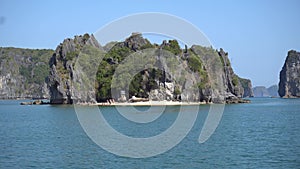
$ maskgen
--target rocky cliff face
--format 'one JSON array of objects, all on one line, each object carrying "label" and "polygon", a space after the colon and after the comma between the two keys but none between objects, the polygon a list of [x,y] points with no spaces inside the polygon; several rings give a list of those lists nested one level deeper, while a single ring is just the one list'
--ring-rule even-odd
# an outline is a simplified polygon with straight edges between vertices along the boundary
[{"label": "rocky cliff face", "polygon": [[[208,79],[205,86],[201,85],[199,86],[200,94],[200,100],[202,101],[218,103],[228,102],[231,100],[237,100],[242,97],[243,93],[243,89],[241,86],[237,76],[235,75],[231,66],[228,58],[228,54],[223,51],[221,48],[220,51],[214,50],[211,48],[202,48],[204,47],[194,45],[191,49],[196,55],[200,60],[203,65],[202,69],[207,75]],[[201,83],[201,77],[200,80]]]},{"label": "rocky cliff face", "polygon": [[226,92],[234,94],[236,97],[240,98],[249,97],[253,97],[253,93],[251,81],[250,79],[246,79],[242,78],[235,74],[231,66],[230,61],[228,57],[228,53],[223,51],[222,47],[218,53],[219,55],[222,63],[224,67],[225,78],[224,79],[226,88]]},{"label": "rocky cliff face", "polygon": [[244,90],[239,80],[239,78],[234,72],[232,68],[228,57],[228,53],[225,53],[222,48],[218,52],[219,55],[221,60],[224,67],[224,74],[225,88],[226,92],[230,94],[231,93],[238,97],[243,97],[244,91]]},{"label": "rocky cliff face", "polygon": [[282,69],[280,73],[280,77],[279,88],[278,92],[281,98],[282,97],[287,98],[300,97],[300,52],[297,52],[293,50],[292,50],[288,52],[288,55],[286,59]]},{"label": "rocky cliff face", "polygon": [[250,79],[239,78],[239,80],[242,86],[244,91],[243,96],[244,98],[249,97],[254,97],[254,93],[252,88],[252,84]]},{"label": "rocky cliff face", "polygon": [[95,98],[95,94],[94,90],[82,91],[79,90],[80,85],[84,84],[83,79],[79,77],[81,76],[81,72],[75,71],[74,66],[80,54],[84,57],[83,54],[84,50],[88,47],[90,47],[101,50],[101,48],[94,36],[86,34],[82,36],[75,36],[73,40],[69,38],[64,40],[61,44],[57,46],[55,52],[50,59],[49,63],[50,69],[50,73],[48,79],[48,85],[50,92],[50,104],[71,104],[78,101],[83,100],[87,102],[94,103],[96,102]]},{"label": "rocky cliff face", "polygon": [[0,99],[5,99],[28,98],[49,98],[49,94],[45,80],[49,72],[48,61],[54,50],[50,50],[42,49],[42,50],[14,48],[0,48]]}]

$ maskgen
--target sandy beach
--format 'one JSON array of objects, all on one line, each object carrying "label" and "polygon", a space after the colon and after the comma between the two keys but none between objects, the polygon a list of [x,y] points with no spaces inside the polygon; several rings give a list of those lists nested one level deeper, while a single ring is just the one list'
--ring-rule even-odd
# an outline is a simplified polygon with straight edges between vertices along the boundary
[{"label": "sandy beach", "polygon": [[190,105],[199,105],[208,104],[205,102],[188,102],[170,101],[147,101],[143,102],[126,102],[120,103],[122,102],[106,103],[98,103],[92,105],[103,106],[173,106]]}]

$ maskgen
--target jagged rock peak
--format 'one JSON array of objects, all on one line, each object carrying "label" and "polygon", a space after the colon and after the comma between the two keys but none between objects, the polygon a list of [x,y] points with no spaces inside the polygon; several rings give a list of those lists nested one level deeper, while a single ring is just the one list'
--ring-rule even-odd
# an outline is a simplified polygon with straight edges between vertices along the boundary
[{"label": "jagged rock peak", "polygon": [[50,59],[49,63],[50,69],[50,73],[48,77],[48,86],[50,93],[50,103],[55,104],[69,104],[73,103],[74,99],[83,98],[91,98],[87,101],[96,102],[93,98],[94,93],[91,91],[84,93],[85,92],[78,93],[74,93],[74,86],[72,86],[72,82],[78,79],[80,72],[74,71],[74,67],[75,61],[79,54],[83,48],[89,46],[97,50],[102,50],[102,48],[98,42],[93,35],[85,34],[83,35],[75,36],[74,39],[68,38],[58,45],[54,54]]},{"label": "jagged rock peak", "polygon": [[89,35],[87,32],[86,34],[77,36],[79,35],[74,36],[74,39],[70,38],[65,39],[60,45],[58,45],[56,49],[56,53],[58,53],[62,56],[66,56],[66,53],[71,52],[76,50],[80,50],[83,46],[88,45],[89,45],[93,46],[97,48],[101,48],[101,46],[96,39],[93,34]]},{"label": "jagged rock peak", "polygon": [[141,33],[135,32],[136,33],[131,33],[133,34],[124,41],[125,46],[135,51],[140,50],[143,46],[147,45],[151,45],[151,44],[147,39],[143,38]]},{"label": "jagged rock peak", "polygon": [[278,90],[280,97],[289,98],[298,97],[299,99],[300,95],[300,52],[298,52],[294,50],[290,50],[288,53],[288,57],[287,55],[285,62],[281,71],[280,74],[279,90]]},{"label": "jagged rock peak", "polygon": [[226,52],[222,49],[224,48],[220,48],[220,50],[218,52],[219,56],[228,56],[228,52]]}]

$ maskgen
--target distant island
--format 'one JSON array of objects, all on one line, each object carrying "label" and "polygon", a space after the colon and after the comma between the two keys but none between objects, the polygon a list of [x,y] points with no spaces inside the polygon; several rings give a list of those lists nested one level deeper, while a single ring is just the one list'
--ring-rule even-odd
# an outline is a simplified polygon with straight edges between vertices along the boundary
[{"label": "distant island", "polygon": [[264,86],[257,86],[253,88],[254,97],[279,97],[278,90],[278,85],[273,85],[267,88]]}]

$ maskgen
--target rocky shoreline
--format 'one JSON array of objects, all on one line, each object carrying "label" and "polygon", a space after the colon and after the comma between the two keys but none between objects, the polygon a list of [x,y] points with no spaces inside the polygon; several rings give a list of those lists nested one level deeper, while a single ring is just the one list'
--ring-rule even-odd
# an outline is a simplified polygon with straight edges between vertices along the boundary
[{"label": "rocky shoreline", "polygon": [[[189,106],[202,105],[217,104],[221,104],[223,103],[216,103],[208,102],[210,103],[204,102],[190,102],[172,101],[168,101],[165,100],[161,101],[148,101],[128,102],[109,102],[89,103],[80,103],[77,105],[86,106]],[[48,104],[53,105],[58,105],[56,104],[52,104],[48,101],[38,100],[33,100],[35,101],[21,102],[20,105],[44,105]],[[250,103],[251,101],[247,99],[237,99],[235,100],[229,100],[224,103],[223,104],[233,104],[246,103]]]},{"label": "rocky shoreline", "polygon": [[33,100],[35,101],[25,102],[21,102],[20,105],[41,105],[50,104],[50,102],[41,100]]},{"label": "rocky shoreline", "polygon": [[[115,102],[109,103],[111,102],[93,103],[80,103],[77,105],[88,106],[189,106],[202,105],[221,104],[223,103],[216,103],[208,102],[210,103],[204,102],[193,102],[169,101],[163,100],[165,101],[149,101],[131,102]],[[231,100],[224,103],[222,104],[232,104],[247,103],[251,103],[251,101],[247,99],[238,99],[236,100]]]}]

